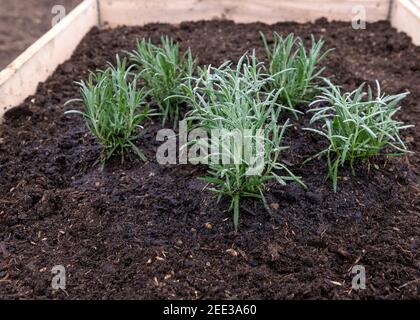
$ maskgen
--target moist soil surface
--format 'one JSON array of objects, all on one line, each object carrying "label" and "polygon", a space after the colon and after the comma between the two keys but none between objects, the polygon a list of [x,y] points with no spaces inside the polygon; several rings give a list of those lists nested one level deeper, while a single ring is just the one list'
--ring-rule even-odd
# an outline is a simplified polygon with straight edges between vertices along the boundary
[{"label": "moist soil surface", "polygon": [[[331,22],[321,19],[314,23],[238,24],[228,21],[187,22],[179,25],[151,24],[141,27],[122,27],[112,30],[93,29],[80,44],[71,59],[66,62],[21,105],[7,112],[1,128],[0,157],[0,298],[113,299],[315,299],[319,298],[338,299],[418,299],[420,284],[419,158],[420,48],[413,45],[409,37],[396,31],[387,21],[368,24],[366,30],[352,30],[350,23]],[[414,155],[388,158],[377,157],[369,163],[357,164],[355,178],[347,168],[342,170],[337,194],[333,194],[331,181],[325,181],[326,161],[322,157],[302,166],[303,161],[325,146],[321,136],[299,130],[309,125],[309,115],[301,116],[288,131],[285,143],[292,147],[283,154],[283,160],[309,187],[308,192],[296,184],[267,186],[267,200],[273,211],[271,216],[258,201],[248,200],[242,201],[239,231],[235,234],[227,199],[217,203],[216,198],[197,178],[206,172],[205,166],[183,165],[159,165],[155,159],[156,149],[161,143],[155,140],[157,131],[162,127],[159,118],[146,123],[147,134],[137,142],[150,160],[145,163],[130,153],[121,165],[120,159],[113,159],[103,171],[94,163],[102,150],[79,116],[64,115],[64,111],[82,105],[64,106],[66,100],[79,96],[75,80],[86,79],[89,69],[104,68],[107,61],[114,61],[115,54],[134,49],[137,38],[150,37],[157,44],[161,35],[169,35],[179,42],[182,50],[190,46],[200,65],[209,64],[218,65],[228,59],[235,61],[245,52],[255,48],[259,58],[264,56],[258,31],[268,34],[275,30],[283,35],[293,32],[309,43],[311,34],[325,37],[325,48],[336,48],[322,64],[326,67],[325,74],[349,91],[365,81],[373,84],[377,78],[386,93],[412,92],[403,102],[397,119],[417,126],[402,133]],[[51,269],[56,265],[65,265],[67,278],[65,291],[51,289]],[[366,290],[352,290],[352,268],[360,264],[366,269]]]}]

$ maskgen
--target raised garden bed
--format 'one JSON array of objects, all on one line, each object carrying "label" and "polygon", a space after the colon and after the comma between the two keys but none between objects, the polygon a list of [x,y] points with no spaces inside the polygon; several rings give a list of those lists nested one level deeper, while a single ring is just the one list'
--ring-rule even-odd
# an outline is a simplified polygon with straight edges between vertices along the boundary
[{"label": "raised garden bed", "polygon": [[[325,47],[336,49],[321,63],[326,67],[325,74],[347,90],[352,90],[365,80],[371,84],[378,78],[386,93],[412,92],[402,103],[402,110],[396,117],[405,122],[418,125],[420,94],[420,48],[414,45],[409,37],[396,31],[385,21],[368,24],[366,30],[353,30],[349,22],[331,22],[321,19],[313,23],[239,24],[229,21],[184,22],[177,26],[157,23],[139,27],[120,27],[109,30],[92,29],[78,46],[71,59],[62,64],[25,102],[6,112],[1,126],[0,155],[0,298],[121,298],[125,299],[280,298],[373,298],[414,299],[419,297],[420,260],[419,241],[420,228],[419,211],[419,128],[404,130],[403,137],[413,154],[403,157],[373,159],[377,167],[358,164],[355,178],[348,169],[342,170],[339,191],[333,194],[330,181],[325,181],[326,162],[319,158],[302,166],[303,161],[317,152],[324,141],[317,135],[299,129],[309,126],[310,116],[301,116],[286,133],[285,144],[292,146],[282,157],[293,172],[304,179],[308,192],[293,183],[286,186],[271,184],[266,198],[274,214],[270,216],[259,201],[246,200],[241,203],[241,223],[239,233],[233,230],[228,200],[217,203],[214,194],[203,190],[204,184],[196,179],[207,171],[204,166],[184,165],[159,165],[155,159],[158,142],[154,139],[162,124],[158,118],[146,122],[147,134],[136,142],[150,161],[145,163],[130,153],[123,164],[115,158],[102,171],[95,164],[101,149],[80,118],[63,114],[72,107],[63,105],[67,100],[78,96],[78,88],[73,82],[87,77],[87,71],[105,67],[107,61],[114,61],[115,54],[134,49],[138,38],[151,38],[154,43],[164,34],[179,42],[182,51],[190,47],[199,65],[218,65],[227,60],[237,61],[243,53],[256,48],[257,57],[264,59],[263,48],[258,32],[287,34],[292,32],[306,40],[312,35],[325,37]],[[51,290],[51,267],[64,264],[67,272],[67,288],[65,292]],[[352,268],[356,263],[366,267],[366,290],[351,290]]]},{"label": "raised garden bed", "polygon": [[[417,298],[418,283],[400,287],[419,276],[418,235],[420,231],[418,212],[418,160],[416,156],[380,161],[381,170],[360,168],[357,177],[344,179],[337,194],[332,194],[330,184],[324,182],[325,166],[320,160],[301,167],[299,163],[317,150],[319,137],[299,130],[308,120],[303,117],[287,135],[287,141],[293,149],[286,156],[293,170],[304,178],[310,189],[308,193],[293,184],[286,187],[273,186],[268,195],[269,201],[276,209],[273,220],[262,207],[251,201],[244,203],[241,230],[235,235],[225,205],[217,205],[213,194],[201,191],[204,185],[195,179],[206,170],[193,165],[161,166],[153,161],[158,144],[153,137],[161,125],[158,121],[148,124],[149,132],[139,144],[151,162],[144,164],[135,157],[126,160],[122,167],[117,159],[102,172],[92,165],[101,150],[80,119],[63,115],[65,101],[77,95],[77,89],[71,81],[86,77],[86,70],[104,66],[118,52],[134,48],[136,38],[151,37],[155,40],[162,34],[170,35],[185,48],[189,45],[201,64],[219,64],[226,59],[235,60],[254,46],[260,55],[262,50],[257,31],[294,32],[304,38],[311,34],[324,35],[327,46],[337,48],[325,62],[328,74],[334,76],[337,82],[351,89],[363,80],[385,79],[383,88],[390,92],[410,91],[401,116],[405,122],[416,123],[420,80],[418,76],[420,52],[405,36],[399,35],[385,22],[370,24],[367,30],[354,34],[347,23],[331,23],[321,20],[313,24],[282,23],[270,26],[259,24],[236,25],[231,22],[207,22],[185,23],[178,27],[157,24],[140,27],[90,32],[80,45],[70,61],[64,64],[22,105],[9,111],[2,126],[1,161],[1,228],[3,252],[2,278],[8,276],[1,288],[2,297],[53,297],[50,285],[49,265],[59,263],[68,267],[69,298],[324,298],[366,297]],[[357,260],[368,269],[368,290],[350,293],[349,269]],[[416,129],[406,132],[412,150],[418,152],[417,138],[420,132]],[[55,296],[67,297],[63,292]]]}]

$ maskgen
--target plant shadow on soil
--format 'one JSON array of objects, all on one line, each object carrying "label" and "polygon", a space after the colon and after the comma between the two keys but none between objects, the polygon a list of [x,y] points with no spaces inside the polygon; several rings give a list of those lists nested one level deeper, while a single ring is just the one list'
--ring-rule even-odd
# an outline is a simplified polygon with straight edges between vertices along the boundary
[{"label": "plant shadow on soil", "polygon": [[[408,123],[418,125],[420,93],[420,48],[413,45],[407,36],[397,32],[386,22],[369,23],[366,30],[352,30],[350,23],[331,22],[321,19],[314,23],[236,24],[230,21],[185,22],[179,25],[151,24],[141,27],[122,27],[111,30],[93,29],[83,40],[70,60],[61,65],[45,83],[40,84],[36,94],[6,114],[1,130],[0,151],[0,298],[114,299],[213,299],[350,298],[354,299],[377,298],[406,299],[419,297],[420,257],[419,185],[419,131],[417,127],[403,133],[410,149],[417,153],[403,158],[374,159],[381,169],[358,164],[356,178],[343,169],[338,192],[333,194],[331,181],[325,181],[326,167],[325,159],[318,159],[302,167],[303,160],[320,150],[323,143],[320,137],[299,129],[309,125],[309,116],[301,116],[287,132],[285,144],[292,146],[283,158],[295,174],[302,176],[310,191],[305,191],[294,183],[287,186],[269,185],[267,198],[274,211],[271,217],[258,202],[247,200],[242,203],[239,233],[234,234],[227,201],[217,204],[214,194],[203,190],[204,185],[197,178],[207,170],[204,166],[182,165],[160,166],[154,158],[159,143],[154,138],[161,125],[157,119],[147,124],[148,132],[138,143],[150,161],[145,164],[130,154],[122,164],[116,158],[102,171],[93,164],[99,155],[100,148],[79,117],[64,115],[64,102],[79,95],[74,81],[87,78],[87,70],[105,67],[107,61],[114,61],[115,54],[134,49],[137,38],[150,37],[156,43],[161,35],[170,35],[185,49],[190,46],[200,65],[209,64],[217,65],[228,59],[235,61],[245,52],[256,48],[257,55],[262,58],[263,50],[258,31],[268,34],[275,30],[283,35],[293,32],[308,42],[311,34],[325,37],[326,47],[336,49],[324,62],[326,74],[346,89],[353,89],[363,81],[380,80],[384,91],[390,94],[408,90],[412,93],[404,102],[399,118]],[[67,274],[66,292],[51,290],[51,267],[64,264]],[[351,290],[351,267],[356,264],[364,265],[367,275],[367,289]]]}]

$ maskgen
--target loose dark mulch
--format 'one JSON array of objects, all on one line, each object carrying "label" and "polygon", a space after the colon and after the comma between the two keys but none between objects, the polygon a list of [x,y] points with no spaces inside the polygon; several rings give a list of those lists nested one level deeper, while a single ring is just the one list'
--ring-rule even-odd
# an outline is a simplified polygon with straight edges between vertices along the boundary
[{"label": "loose dark mulch", "polygon": [[[325,37],[326,47],[337,48],[324,63],[327,75],[347,89],[353,89],[365,80],[372,84],[379,78],[385,92],[392,93],[411,91],[398,117],[404,121],[418,125],[420,101],[420,48],[413,45],[408,37],[391,28],[388,22],[369,23],[366,30],[353,30],[349,23],[331,22],[321,19],[314,23],[238,24],[228,21],[189,22],[176,26],[156,24],[132,28],[123,27],[112,30],[93,29],[81,43],[71,59],[65,63],[22,104],[8,112],[1,127],[0,156],[0,298],[107,298],[124,299],[281,298],[368,298],[415,299],[419,297],[420,277],[419,160],[417,155],[420,151],[418,127],[404,132],[404,138],[416,154],[404,157],[374,160],[380,167],[359,165],[356,178],[344,169],[337,194],[333,194],[330,180],[325,182],[326,166],[324,159],[301,166],[302,161],[320,149],[322,142],[318,136],[299,130],[308,124],[308,116],[301,117],[288,132],[286,141],[292,147],[283,157],[294,172],[303,177],[310,190],[306,192],[294,184],[284,187],[272,185],[267,199],[275,210],[272,218],[257,201],[243,201],[240,232],[234,234],[227,202],[217,203],[213,194],[202,190],[203,184],[196,179],[206,168],[192,165],[162,166],[155,162],[156,132],[162,127],[158,120],[148,124],[148,134],[139,142],[150,162],[143,163],[131,154],[122,165],[117,158],[103,172],[93,165],[101,150],[78,116],[64,116],[64,101],[79,95],[73,81],[86,78],[88,69],[102,67],[118,53],[135,48],[136,38],[151,37],[156,43],[161,35],[168,35],[180,42],[182,50],[190,45],[200,64],[219,64],[228,59],[235,61],[246,51],[255,48],[261,58],[263,53],[258,31],[286,33],[293,32],[309,41],[311,33]],[[67,291],[54,292],[51,288],[51,267],[64,264],[67,271]],[[352,268],[356,263],[366,267],[367,285],[366,290],[351,290]]]}]

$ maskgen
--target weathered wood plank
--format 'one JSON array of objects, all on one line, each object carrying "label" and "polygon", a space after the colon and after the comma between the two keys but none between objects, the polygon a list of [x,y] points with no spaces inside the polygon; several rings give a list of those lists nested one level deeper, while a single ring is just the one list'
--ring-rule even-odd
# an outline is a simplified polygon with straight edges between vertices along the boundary
[{"label": "weathered wood plank", "polygon": [[318,18],[323,17],[333,20],[351,21],[354,16],[353,8],[363,5],[366,9],[366,20],[371,21],[383,20],[387,18],[389,6],[389,0],[271,0],[165,0],[158,1],[140,0],[102,0],[100,5],[102,21],[112,27],[120,25],[141,25],[146,23],[155,22],[178,23],[182,21],[221,18],[231,19],[240,22],[252,22],[259,21],[269,23],[281,21],[292,21],[303,22],[312,21]]},{"label": "weathered wood plank", "polygon": [[77,7],[59,23],[37,41],[3,70],[0,73],[0,119],[8,108],[19,104],[28,96],[35,93],[38,84],[46,79],[56,68],[61,63],[68,59],[71,55],[76,47],[84,36],[92,27],[98,23],[96,0],[86,0]]},{"label": "weathered wood plank", "polygon": [[394,2],[392,11],[391,20],[392,25],[400,31],[404,31],[410,36],[411,36],[414,44],[420,45],[420,0],[398,0]]}]

